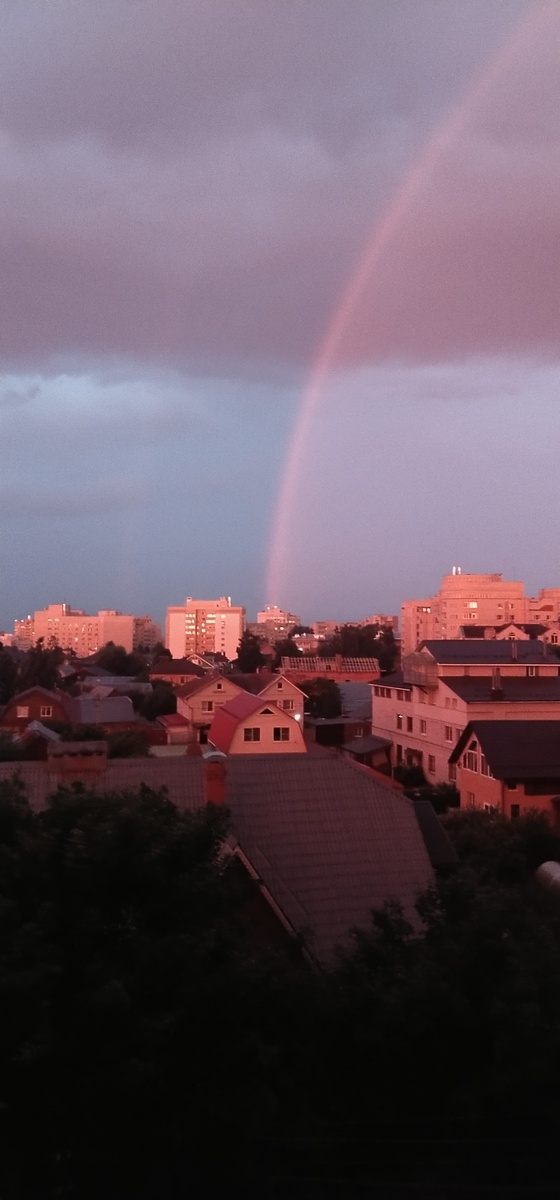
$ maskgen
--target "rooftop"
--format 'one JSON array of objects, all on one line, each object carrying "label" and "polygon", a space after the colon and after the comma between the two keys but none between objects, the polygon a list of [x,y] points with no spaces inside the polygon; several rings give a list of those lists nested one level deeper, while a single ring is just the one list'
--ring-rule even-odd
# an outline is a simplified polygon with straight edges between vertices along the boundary
[{"label": "rooftop", "polygon": [[[227,759],[227,801],[232,813],[234,838],[280,909],[317,961],[332,964],[337,946],[349,943],[351,928],[369,925],[371,911],[392,898],[400,902],[408,919],[413,919],[416,896],[432,882],[431,864],[411,800],[387,787],[348,760],[300,755],[261,755]],[[105,790],[136,788],[143,783],[154,788],[166,787],[171,800],[181,809],[195,810],[202,805],[204,764],[202,758],[109,759],[106,770],[96,786]],[[45,763],[24,762],[16,764],[36,808],[44,806],[52,789]],[[14,763],[0,763],[0,780],[14,775]]]},{"label": "rooftop", "polygon": [[499,665],[516,661],[524,664],[557,663],[560,668],[560,662],[548,649],[544,642],[534,640],[482,639],[424,640],[413,654],[418,655],[426,650],[439,664],[482,664]]},{"label": "rooftop", "polygon": [[477,737],[493,776],[498,779],[542,779],[555,778],[560,780],[560,721],[473,721],[467,726],[449,759],[450,763],[457,762],[472,738]]}]

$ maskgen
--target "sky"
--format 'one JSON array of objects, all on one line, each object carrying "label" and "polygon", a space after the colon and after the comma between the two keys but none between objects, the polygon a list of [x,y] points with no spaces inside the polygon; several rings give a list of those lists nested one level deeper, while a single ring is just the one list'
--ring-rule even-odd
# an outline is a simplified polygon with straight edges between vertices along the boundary
[{"label": "sky", "polygon": [[252,616],[266,603],[278,603],[305,619],[358,620],[374,612],[396,612],[404,599],[431,595],[452,565],[524,580],[529,592],[560,584],[557,538],[560,351],[560,4],[553,0],[83,0],[3,0],[0,16],[0,629],[48,603],[66,602],[91,612],[110,607],[163,618],[167,606],[191,596],[229,595]]}]

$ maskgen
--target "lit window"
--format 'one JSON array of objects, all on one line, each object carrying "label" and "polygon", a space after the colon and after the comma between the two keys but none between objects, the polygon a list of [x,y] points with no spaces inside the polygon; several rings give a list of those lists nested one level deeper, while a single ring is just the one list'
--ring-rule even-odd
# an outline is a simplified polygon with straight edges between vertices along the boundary
[{"label": "lit window", "polygon": [[260,727],[252,727],[250,728],[244,728],[244,742],[260,742]]},{"label": "lit window", "polygon": [[21,719],[22,718],[27,718],[29,715],[29,710],[28,706],[16,706],[16,717]]},{"label": "lit window", "polygon": [[289,727],[275,727],[273,731],[273,741],[289,741]]},{"label": "lit window", "polygon": [[397,714],[396,717],[396,727],[399,731],[403,729],[403,717],[401,714]]}]

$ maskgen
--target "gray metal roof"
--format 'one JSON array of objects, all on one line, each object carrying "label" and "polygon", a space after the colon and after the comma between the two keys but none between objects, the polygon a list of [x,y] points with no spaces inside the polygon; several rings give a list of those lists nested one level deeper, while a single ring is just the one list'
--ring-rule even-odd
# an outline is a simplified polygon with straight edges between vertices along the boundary
[{"label": "gray metal roof", "polygon": [[499,665],[516,661],[524,664],[555,663],[560,667],[560,662],[548,649],[545,643],[533,640],[461,639],[425,640],[414,653],[418,655],[422,649],[428,650],[437,663],[446,664],[482,663],[493,665]]},{"label": "gray metal roof", "polygon": [[501,675],[500,680],[500,694],[496,695],[492,690],[492,676],[476,676],[444,677],[439,681],[468,703],[493,702],[498,703],[535,703],[549,701],[560,701],[560,676],[534,677]]}]

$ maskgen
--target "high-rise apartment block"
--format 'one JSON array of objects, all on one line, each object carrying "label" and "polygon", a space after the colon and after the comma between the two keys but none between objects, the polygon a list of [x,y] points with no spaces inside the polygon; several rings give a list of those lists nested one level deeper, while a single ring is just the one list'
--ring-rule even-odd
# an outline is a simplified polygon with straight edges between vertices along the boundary
[{"label": "high-rise apartment block", "polygon": [[281,610],[278,606],[267,606],[264,610],[257,612],[257,624],[276,624],[290,627],[296,625],[301,625],[301,618],[285,610]]},{"label": "high-rise apartment block", "polygon": [[153,647],[161,638],[161,627],[148,616],[137,617],[131,614],[124,614],[115,610],[100,610],[97,615],[90,615],[67,604],[52,604],[41,610],[36,611],[33,617],[14,622],[14,642],[21,649],[28,649],[42,638],[45,646],[56,645],[65,650],[72,650],[81,658],[95,653],[109,641],[124,647],[129,652],[141,646]]},{"label": "high-rise apartment block", "polygon": [[410,654],[422,640],[455,639],[461,637],[461,628],[470,624],[478,626],[537,623],[547,627],[558,622],[560,617],[560,588],[542,589],[535,598],[526,597],[523,582],[504,580],[502,574],[463,574],[459,567],[454,567],[451,574],[444,576],[439,593],[429,598],[406,601],[402,606],[402,655]]},{"label": "high-rise apartment block", "polygon": [[222,597],[210,600],[200,600],[187,597],[184,605],[169,607],[167,611],[166,628],[166,645],[174,659],[184,658],[191,654],[222,653],[229,661],[236,657],[238,644],[245,628],[245,608],[231,605],[231,597]]}]

